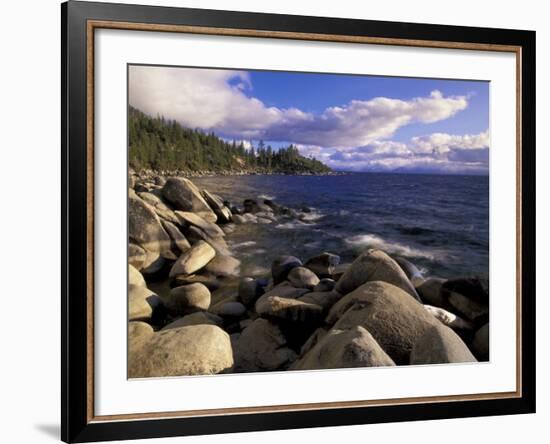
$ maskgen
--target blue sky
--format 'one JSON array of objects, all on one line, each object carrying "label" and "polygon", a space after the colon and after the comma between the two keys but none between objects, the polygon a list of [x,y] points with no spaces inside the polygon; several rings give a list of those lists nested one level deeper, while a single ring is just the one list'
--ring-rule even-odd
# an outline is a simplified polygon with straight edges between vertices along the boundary
[{"label": "blue sky", "polygon": [[131,66],[129,73],[129,99],[131,105],[151,115],[159,114],[188,126],[214,132],[225,139],[242,140],[255,146],[260,139],[277,147],[293,142],[304,155],[315,157],[337,170],[415,172],[473,174],[488,174],[489,150],[489,82],[470,81],[264,71],[240,71],[175,67]]}]

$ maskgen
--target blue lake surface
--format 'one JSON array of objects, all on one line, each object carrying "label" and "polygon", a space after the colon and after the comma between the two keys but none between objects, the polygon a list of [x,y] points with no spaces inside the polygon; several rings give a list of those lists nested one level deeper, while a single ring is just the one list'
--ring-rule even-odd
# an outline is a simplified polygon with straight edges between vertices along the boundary
[{"label": "blue lake surface", "polygon": [[298,209],[305,205],[312,209],[305,221],[285,220],[270,225],[250,224],[238,226],[235,232],[226,237],[236,257],[243,261],[242,275],[259,275],[268,271],[272,261],[277,255],[288,254],[296,256],[303,260],[325,251],[339,254],[344,262],[350,262],[368,247],[380,248],[392,255],[402,256],[414,263],[428,276],[452,277],[468,275],[489,276],[489,178],[485,176],[460,176],[366,173],[354,173],[335,176],[224,176],[192,178],[197,185],[215,193],[241,207],[244,198],[272,199],[278,204]]}]

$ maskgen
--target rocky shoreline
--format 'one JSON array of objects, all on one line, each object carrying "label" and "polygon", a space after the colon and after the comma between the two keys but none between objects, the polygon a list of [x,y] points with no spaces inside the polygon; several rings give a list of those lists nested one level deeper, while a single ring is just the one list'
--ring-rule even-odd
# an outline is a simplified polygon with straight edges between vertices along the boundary
[{"label": "rocky shoreline", "polygon": [[154,180],[155,177],[181,177],[188,178],[205,177],[228,176],[249,176],[260,175],[283,176],[338,176],[352,174],[352,173],[344,171],[311,172],[307,171],[297,172],[287,172],[262,169],[246,170],[230,170],[212,171],[208,170],[200,171],[175,170],[171,171],[142,170],[138,175],[132,170],[129,172],[131,176],[138,177],[141,179],[150,180]]},{"label": "rocky shoreline", "polygon": [[242,205],[233,204],[209,190],[201,190],[185,177],[171,177],[152,172],[135,173],[130,171],[129,188],[128,373],[129,378],[246,372],[296,370],[471,362],[489,360],[489,288],[487,280],[474,277],[459,277],[452,279],[427,278],[409,261],[376,249],[367,249],[351,263],[341,263],[337,254],[322,251],[312,258],[274,257],[269,275],[261,277],[240,276],[240,260],[233,256],[226,240],[242,224],[267,224],[294,219],[307,220],[309,208],[289,208],[269,200],[245,199]]}]

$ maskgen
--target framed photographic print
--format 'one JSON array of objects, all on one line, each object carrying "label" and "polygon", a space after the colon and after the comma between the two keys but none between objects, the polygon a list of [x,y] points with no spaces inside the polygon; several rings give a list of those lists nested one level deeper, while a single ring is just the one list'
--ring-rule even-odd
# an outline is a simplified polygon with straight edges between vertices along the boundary
[{"label": "framed photographic print", "polygon": [[535,412],[535,32],[524,31],[68,1],[62,5],[62,187],[63,191],[62,358],[62,439],[67,442],[81,442]]}]

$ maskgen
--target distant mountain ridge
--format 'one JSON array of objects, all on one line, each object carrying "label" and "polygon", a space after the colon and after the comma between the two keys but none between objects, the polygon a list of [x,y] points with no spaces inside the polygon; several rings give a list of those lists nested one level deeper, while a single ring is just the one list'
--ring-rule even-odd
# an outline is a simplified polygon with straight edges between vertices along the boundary
[{"label": "distant mountain ridge", "polygon": [[246,149],[243,143],[227,142],[214,134],[195,129],[189,129],[172,120],[168,120],[163,117],[152,117],[130,106],[128,123],[129,145],[129,165],[136,170],[149,169],[160,171],[198,172],[203,171],[215,172],[301,174],[326,174],[332,171],[328,166],[315,159],[302,156],[294,145],[276,150],[260,142],[256,148]]}]

